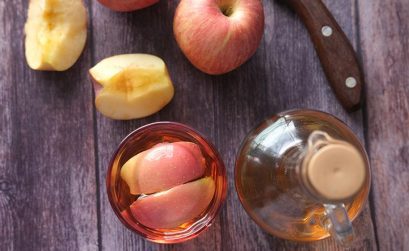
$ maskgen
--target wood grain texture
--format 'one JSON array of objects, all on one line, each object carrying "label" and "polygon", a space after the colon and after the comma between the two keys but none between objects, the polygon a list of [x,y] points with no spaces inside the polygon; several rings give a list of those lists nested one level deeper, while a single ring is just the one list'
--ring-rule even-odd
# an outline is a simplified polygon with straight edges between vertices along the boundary
[{"label": "wood grain texture", "polygon": [[[173,13],[178,1],[161,1],[152,7],[132,13],[117,13],[110,11],[93,1],[92,8],[94,56],[93,64],[108,56],[124,53],[151,53],[162,57],[168,65],[170,73],[176,88],[175,98],[166,108],[157,114],[145,119],[124,122],[107,119],[97,113],[97,141],[101,218],[101,247],[105,250],[295,250],[342,250],[332,239],[310,244],[303,244],[285,241],[271,236],[262,231],[246,214],[241,206],[234,189],[234,164],[236,152],[242,140],[250,129],[267,117],[282,110],[300,107],[308,107],[330,112],[343,119],[363,140],[362,115],[360,111],[349,116],[334,97],[323,72],[307,32],[298,18],[285,7],[274,1],[264,1],[266,20],[266,28],[262,44],[254,57],[239,69],[223,76],[212,77],[201,73],[192,66],[177,47],[172,32]],[[110,208],[106,193],[105,178],[108,163],[117,146],[126,135],[141,125],[160,120],[169,120],[185,123],[197,129],[210,139],[219,149],[227,168],[229,185],[228,198],[214,225],[201,236],[184,244],[172,245],[161,245],[150,243],[123,227]],[[337,20],[355,46],[357,36],[355,24],[355,5],[353,1],[327,1]],[[369,209],[367,208],[355,222],[358,239],[352,250],[377,250]]]},{"label": "wood grain texture", "polygon": [[24,58],[23,28],[29,1],[0,1],[0,8],[0,131],[0,250],[97,250],[97,218],[93,129],[92,104],[92,92],[89,85],[85,85],[86,73],[83,69],[90,68],[90,50],[86,49],[79,61],[71,70],[62,73],[36,72],[29,69]]},{"label": "wood grain texture", "polygon": [[409,132],[408,128],[409,122],[409,2],[394,0],[361,0],[359,4],[361,42],[367,82],[366,94],[367,104],[367,139],[369,143],[369,150],[373,174],[373,203],[375,223],[380,250],[409,250],[409,234],[406,229],[409,224],[409,202],[408,198],[409,186]]}]

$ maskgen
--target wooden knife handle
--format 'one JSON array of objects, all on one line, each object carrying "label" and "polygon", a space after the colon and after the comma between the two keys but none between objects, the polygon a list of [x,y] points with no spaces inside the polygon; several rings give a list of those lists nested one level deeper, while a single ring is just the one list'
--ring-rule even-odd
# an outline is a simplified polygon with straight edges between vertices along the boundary
[{"label": "wooden knife handle", "polygon": [[359,109],[361,104],[361,97],[364,81],[356,55],[352,46],[348,39],[330,12],[321,0],[287,0],[303,21],[310,34],[325,73],[336,96],[347,111],[354,111]]}]

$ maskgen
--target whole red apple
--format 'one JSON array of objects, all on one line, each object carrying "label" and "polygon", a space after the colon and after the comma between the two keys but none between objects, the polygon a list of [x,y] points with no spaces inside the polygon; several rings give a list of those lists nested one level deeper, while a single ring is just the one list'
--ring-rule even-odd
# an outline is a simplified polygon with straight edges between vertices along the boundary
[{"label": "whole red apple", "polygon": [[125,12],[128,11],[132,11],[144,8],[154,4],[158,2],[160,0],[98,0],[101,4],[115,11],[121,11]]},{"label": "whole red apple", "polygon": [[192,64],[202,71],[213,75],[222,74],[231,71],[238,67],[248,60],[256,51],[260,43],[264,29],[264,15],[263,6],[260,0],[181,0],[176,10],[173,27],[176,40],[182,51]]}]

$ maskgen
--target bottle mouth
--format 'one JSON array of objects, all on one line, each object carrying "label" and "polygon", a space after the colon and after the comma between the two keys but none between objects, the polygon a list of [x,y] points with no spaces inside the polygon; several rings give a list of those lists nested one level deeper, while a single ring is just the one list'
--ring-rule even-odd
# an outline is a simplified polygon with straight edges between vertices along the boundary
[{"label": "bottle mouth", "polygon": [[359,193],[365,183],[367,176],[367,170],[364,159],[358,149],[350,143],[332,138],[326,133],[319,131],[315,131],[310,136],[308,142],[308,148],[302,164],[302,177],[304,185],[314,198],[325,203],[336,203],[347,202],[353,199],[355,195]]}]

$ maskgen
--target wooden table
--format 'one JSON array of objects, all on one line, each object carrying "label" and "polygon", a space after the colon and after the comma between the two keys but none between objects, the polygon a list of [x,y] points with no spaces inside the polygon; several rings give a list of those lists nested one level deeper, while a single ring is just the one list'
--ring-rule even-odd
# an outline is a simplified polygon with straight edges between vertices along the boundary
[{"label": "wooden table", "polygon": [[[409,250],[409,171],[409,2],[405,0],[331,0],[325,1],[352,42],[363,64],[367,84],[365,92],[366,102],[360,111],[350,114],[343,110],[330,89],[306,30],[298,18],[284,6],[272,0],[264,0],[266,20],[265,34],[257,52],[250,61],[235,71],[221,76],[208,76],[193,68],[178,48],[172,34],[172,20],[177,1],[162,1],[153,7],[133,13],[114,13],[93,1],[86,1],[90,18],[88,42],[82,56],[73,68],[65,72],[37,72],[29,69],[24,58],[23,26],[29,1],[8,0],[0,2],[0,193],[0,250],[277,250],[336,250],[343,249],[330,239],[310,244],[289,242],[266,234],[249,218],[240,204],[234,188],[233,171],[235,156],[240,143],[249,130],[264,119],[277,112],[292,108],[305,107],[327,111],[341,118],[358,134],[367,147],[372,165],[373,183],[368,205],[360,217],[354,222],[358,239],[354,246],[354,250]],[[211,139],[220,151],[227,167],[229,185],[228,198],[214,225],[200,237],[183,244],[166,246],[150,243],[125,228],[114,215],[107,200],[105,178],[108,161],[122,138],[141,125],[160,120],[178,121],[192,126]],[[137,52],[152,53],[164,58],[168,65],[176,88],[176,95],[172,103],[159,113],[146,119],[127,121],[113,121],[102,116],[93,107],[93,91],[86,71],[103,58],[116,54]]]}]

